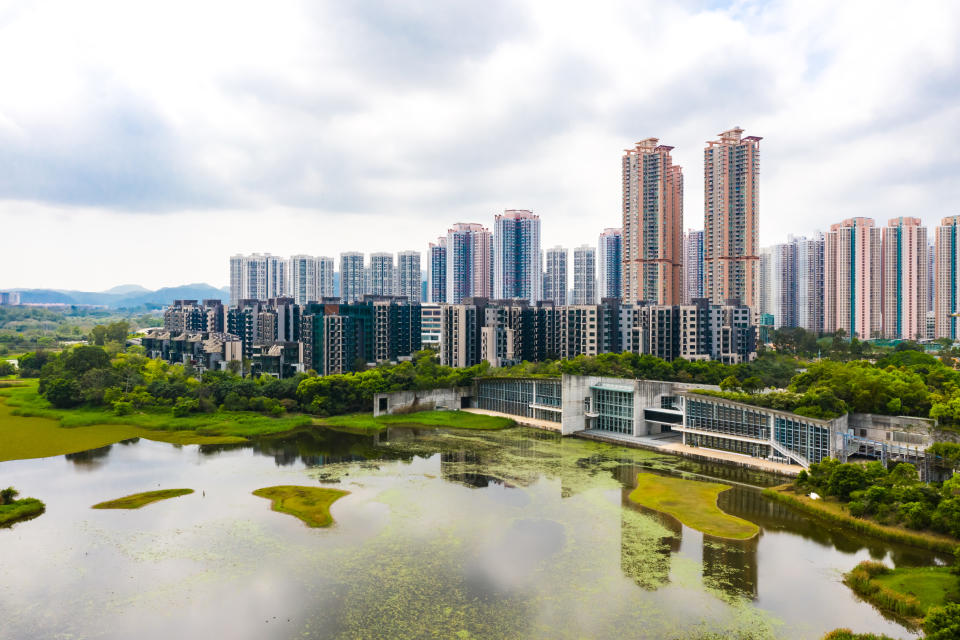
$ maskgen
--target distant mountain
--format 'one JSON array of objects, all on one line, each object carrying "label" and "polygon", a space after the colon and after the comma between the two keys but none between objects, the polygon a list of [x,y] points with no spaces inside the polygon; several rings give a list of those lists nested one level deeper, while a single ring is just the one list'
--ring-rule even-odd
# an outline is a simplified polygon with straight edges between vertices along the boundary
[{"label": "distant mountain", "polygon": [[150,293],[150,290],[139,285],[133,284],[127,284],[125,285],[119,285],[102,292],[103,293],[114,294]]},{"label": "distant mountain", "polygon": [[104,306],[112,308],[132,308],[148,304],[157,305],[168,305],[178,299],[220,299],[227,303],[229,296],[229,288],[219,289],[205,283],[196,283],[187,285],[163,288],[153,291],[134,285],[122,285],[105,292],[59,291],[44,289],[19,289],[22,302],[28,304],[66,304]]}]

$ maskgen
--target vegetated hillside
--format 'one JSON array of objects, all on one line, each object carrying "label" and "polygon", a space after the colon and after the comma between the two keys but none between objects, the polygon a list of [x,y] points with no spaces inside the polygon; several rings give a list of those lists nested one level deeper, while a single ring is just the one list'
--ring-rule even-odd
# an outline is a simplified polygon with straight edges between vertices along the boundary
[{"label": "vegetated hillside", "polygon": [[[44,289],[21,290],[21,301],[26,304],[63,304],[105,306],[113,308],[131,308],[147,304],[168,305],[177,299],[221,299],[225,301],[229,295],[229,289],[218,289],[205,283],[196,283],[175,287],[162,288],[155,291],[146,290],[136,285],[124,285],[105,292],[60,291]],[[118,289],[125,292],[113,292]]]}]

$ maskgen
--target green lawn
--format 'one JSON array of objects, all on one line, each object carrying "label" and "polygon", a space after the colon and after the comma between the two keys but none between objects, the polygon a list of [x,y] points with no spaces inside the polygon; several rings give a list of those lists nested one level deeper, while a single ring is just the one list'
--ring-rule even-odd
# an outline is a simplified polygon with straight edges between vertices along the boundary
[{"label": "green lawn", "polygon": [[930,607],[942,606],[953,600],[947,598],[950,593],[955,598],[960,595],[960,577],[950,571],[950,567],[903,567],[890,570],[890,573],[875,576],[871,579],[877,583],[899,593],[915,597],[925,613]]},{"label": "green lawn", "polygon": [[335,489],[303,486],[283,485],[263,488],[253,491],[253,495],[270,499],[272,510],[295,516],[300,519],[310,527],[326,527],[333,523],[333,519],[329,511],[331,504],[350,492]]},{"label": "green lawn", "polygon": [[717,495],[732,487],[723,484],[697,481],[648,473],[639,473],[636,488],[628,495],[631,500],[643,506],[672,515],[686,525],[709,535],[733,539],[748,539],[757,535],[759,529],[756,524],[723,512],[717,505]]},{"label": "green lawn", "polygon": [[173,498],[193,493],[194,489],[175,489],[157,490],[133,494],[120,498],[95,504],[90,508],[99,509],[138,509],[149,504],[162,500]]},{"label": "green lawn", "polygon": [[498,417],[459,411],[424,411],[407,414],[386,415],[374,418],[371,414],[355,414],[325,418],[321,420],[321,424],[372,433],[384,430],[389,427],[431,427],[486,430],[502,429],[515,425],[514,421],[503,417]]},{"label": "green lawn", "polygon": [[43,513],[45,509],[45,504],[40,500],[33,498],[25,498],[5,505],[0,505],[0,526],[10,525],[17,521],[34,518]]}]

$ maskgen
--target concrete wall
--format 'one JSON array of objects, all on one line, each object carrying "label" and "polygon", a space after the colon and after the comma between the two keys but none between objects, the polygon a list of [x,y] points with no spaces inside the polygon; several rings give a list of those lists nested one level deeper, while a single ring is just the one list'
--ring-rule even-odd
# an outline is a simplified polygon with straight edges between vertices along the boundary
[{"label": "concrete wall", "polygon": [[917,446],[926,447],[933,443],[933,433],[935,429],[935,422],[929,419],[905,416],[889,416],[873,414],[850,413],[847,427],[853,430],[854,435],[861,436],[874,440],[909,446]]},{"label": "concrete wall", "polygon": [[[442,408],[450,410],[458,410],[461,406],[461,398],[474,395],[472,387],[462,387],[416,391],[405,391],[383,394],[377,394],[374,399],[374,416]],[[386,399],[386,410],[381,410],[381,399]]]}]

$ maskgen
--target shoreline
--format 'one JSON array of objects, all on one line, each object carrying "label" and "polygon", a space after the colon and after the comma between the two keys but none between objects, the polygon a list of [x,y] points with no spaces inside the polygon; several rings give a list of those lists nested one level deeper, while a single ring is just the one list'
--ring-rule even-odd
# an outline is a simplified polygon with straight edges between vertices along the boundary
[{"label": "shoreline", "polygon": [[960,543],[960,541],[942,535],[929,532],[914,531],[906,528],[880,524],[875,522],[854,517],[845,512],[837,512],[817,504],[818,502],[804,496],[793,493],[789,484],[768,488],[762,491],[763,496],[795,508],[807,514],[825,521],[884,541],[905,544],[933,551],[952,554]]}]

